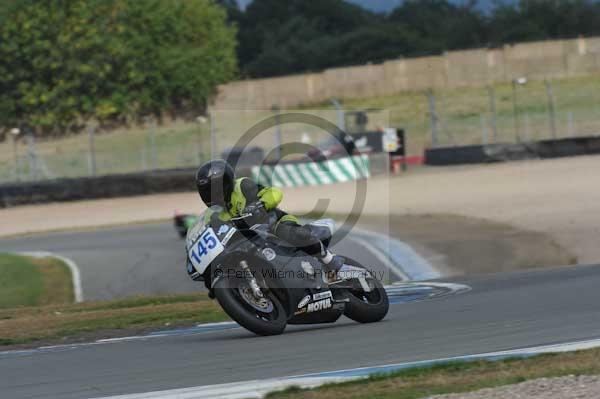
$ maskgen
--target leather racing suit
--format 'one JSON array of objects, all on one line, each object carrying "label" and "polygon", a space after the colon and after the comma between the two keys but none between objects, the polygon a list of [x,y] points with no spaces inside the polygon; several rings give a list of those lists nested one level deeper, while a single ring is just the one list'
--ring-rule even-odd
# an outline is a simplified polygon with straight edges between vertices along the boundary
[{"label": "leather racing suit", "polygon": [[[289,214],[278,208],[284,194],[279,188],[262,186],[247,178],[243,177],[236,179],[227,209],[215,215],[209,212],[205,214],[205,218],[217,217],[223,221],[227,221],[246,213],[249,209],[253,209],[257,203],[262,205],[268,214],[272,232],[281,239],[311,255],[315,256],[327,263],[332,259],[326,260],[334,255],[326,250],[326,246],[314,235],[311,229],[300,224],[297,217]],[[190,277],[195,280],[200,280],[201,276],[197,273],[190,273]],[[190,272],[189,263],[188,258],[188,272]]]}]

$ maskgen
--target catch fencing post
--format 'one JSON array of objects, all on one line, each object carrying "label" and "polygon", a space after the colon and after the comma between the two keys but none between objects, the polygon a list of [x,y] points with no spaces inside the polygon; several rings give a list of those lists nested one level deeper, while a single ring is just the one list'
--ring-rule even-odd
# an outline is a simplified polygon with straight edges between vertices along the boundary
[{"label": "catch fencing post", "polygon": [[151,153],[151,160],[152,170],[156,170],[157,168],[157,162],[156,141],[156,128],[157,128],[155,119],[151,122],[150,131]]},{"label": "catch fencing post", "polygon": [[531,129],[530,122],[529,114],[527,113],[525,113],[525,141],[527,142],[531,141],[530,138]]},{"label": "catch fencing post", "polygon": [[96,176],[97,168],[96,170],[96,165],[95,142],[95,125],[89,125],[87,129],[88,133],[89,145],[89,153],[88,162],[89,174],[92,176]]},{"label": "catch fencing post", "polygon": [[334,98],[330,100],[336,109],[336,114],[338,122],[337,122],[339,129],[345,132],[346,131],[345,120],[345,112],[342,106],[337,99]]},{"label": "catch fencing post", "polygon": [[519,143],[521,142],[521,135],[518,115],[517,100],[517,85],[524,86],[528,83],[528,79],[525,77],[520,77],[512,80],[512,90],[513,110],[513,114],[515,129],[516,142]]},{"label": "catch fencing post", "polygon": [[200,126],[200,130],[196,141],[196,152],[198,165],[202,164],[203,157],[201,153],[202,151],[202,140],[205,135],[205,127],[208,122],[207,118],[201,115],[196,118],[196,120]]},{"label": "catch fencing post", "polygon": [[568,113],[568,134],[570,137],[574,137],[575,136],[574,119],[573,113],[574,112],[570,111]]},{"label": "catch fencing post", "polygon": [[215,125],[215,119],[213,111],[209,111],[208,114],[210,140],[211,158],[215,158],[216,156],[217,146],[215,130],[216,130]]},{"label": "catch fencing post", "polygon": [[31,180],[38,180],[40,172],[44,178],[50,178],[50,173],[44,161],[38,156],[36,148],[35,139],[35,134],[33,130],[29,126],[25,126],[24,131],[25,136],[27,143],[28,149],[29,171]]},{"label": "catch fencing post", "polygon": [[491,117],[490,122],[492,129],[493,143],[497,142],[497,120],[496,105],[495,90],[492,86],[488,86],[487,88],[489,100],[490,113]]},{"label": "catch fencing post", "polygon": [[513,111],[513,115],[515,134],[516,142],[521,142],[519,124],[518,120],[517,101],[516,84],[517,86],[516,80],[512,80],[512,93]]},{"label": "catch fencing post", "polygon": [[546,80],[544,81],[548,100],[548,105],[549,121],[553,140],[557,138],[555,109],[554,100],[553,89],[550,81]]},{"label": "catch fencing post", "polygon": [[10,130],[10,134],[12,139],[13,153],[13,170],[14,178],[17,182],[20,181],[20,177],[18,161],[18,145],[17,138],[21,132],[19,128],[14,128]]},{"label": "catch fencing post", "polygon": [[280,121],[280,109],[278,105],[273,105],[271,109],[275,114],[275,118],[276,122],[275,127],[275,135],[274,139],[275,143],[275,154],[277,161],[281,160],[282,156],[281,152],[282,138],[281,128]]},{"label": "catch fencing post", "polygon": [[426,93],[428,99],[430,118],[431,130],[431,134],[432,146],[435,147],[437,146],[438,142],[437,121],[436,102],[433,90],[429,89]]},{"label": "catch fencing post", "polygon": [[481,113],[480,118],[481,129],[482,139],[482,143],[483,145],[487,145],[489,143],[488,134],[487,123],[486,125],[485,115]]},{"label": "catch fencing post", "polygon": [[146,124],[147,130],[146,140],[144,144],[144,148],[142,154],[142,163],[144,171],[147,169],[147,160],[146,147],[149,146],[150,169],[155,170],[156,168],[156,160],[155,137],[155,132],[153,118],[150,116],[145,116],[144,120]]},{"label": "catch fencing post", "polygon": [[146,154],[146,146],[145,143],[141,149],[141,165],[142,171],[146,172],[147,171]]}]

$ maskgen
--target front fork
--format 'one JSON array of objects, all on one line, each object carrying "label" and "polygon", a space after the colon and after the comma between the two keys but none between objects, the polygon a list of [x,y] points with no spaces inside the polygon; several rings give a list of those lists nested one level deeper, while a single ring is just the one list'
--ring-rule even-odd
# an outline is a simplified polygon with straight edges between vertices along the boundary
[{"label": "front fork", "polygon": [[[257,299],[264,298],[264,295],[261,290],[255,278],[246,261],[242,260],[239,264],[244,273],[244,275],[251,289],[253,294]],[[210,287],[207,283],[208,280],[205,280],[205,284],[209,290],[209,297],[214,300],[214,287],[217,281],[224,277],[220,274],[217,274],[212,280]]]},{"label": "front fork", "polygon": [[250,287],[252,291],[254,296],[259,299],[265,297],[261,290],[259,286],[246,261],[240,261],[240,266],[244,272],[244,275],[247,280]]}]

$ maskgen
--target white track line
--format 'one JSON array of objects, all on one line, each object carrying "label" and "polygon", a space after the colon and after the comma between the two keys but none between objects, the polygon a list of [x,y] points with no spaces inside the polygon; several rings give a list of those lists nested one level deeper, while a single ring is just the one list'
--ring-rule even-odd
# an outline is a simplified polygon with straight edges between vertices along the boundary
[{"label": "white track line", "polygon": [[364,378],[377,373],[386,373],[418,367],[423,367],[450,362],[482,360],[499,360],[511,357],[526,357],[546,353],[557,353],[577,350],[590,349],[600,347],[600,339],[541,346],[471,355],[421,361],[352,369],[279,378],[194,387],[106,397],[95,399],[135,399],[150,398],[173,399],[208,399],[217,398],[226,399],[263,398],[266,394],[292,386],[298,386],[304,388],[312,388],[325,384],[343,382]]},{"label": "white track line", "polygon": [[83,294],[82,289],[80,272],[78,267],[75,262],[70,259],[58,254],[53,253],[44,251],[28,251],[26,252],[19,252],[19,254],[39,258],[44,258],[51,257],[59,260],[65,263],[70,270],[72,278],[72,282],[73,286],[75,302],[83,302]]}]

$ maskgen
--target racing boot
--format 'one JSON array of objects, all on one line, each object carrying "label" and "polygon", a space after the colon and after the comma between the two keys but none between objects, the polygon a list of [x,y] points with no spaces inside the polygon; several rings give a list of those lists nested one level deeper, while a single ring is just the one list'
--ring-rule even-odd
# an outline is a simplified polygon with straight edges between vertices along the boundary
[{"label": "racing boot", "polygon": [[331,252],[327,250],[325,255],[321,257],[321,261],[325,267],[323,267],[324,273],[324,281],[330,284],[335,284],[341,282],[342,280],[338,273],[345,261],[345,260],[342,256],[336,255]]}]

